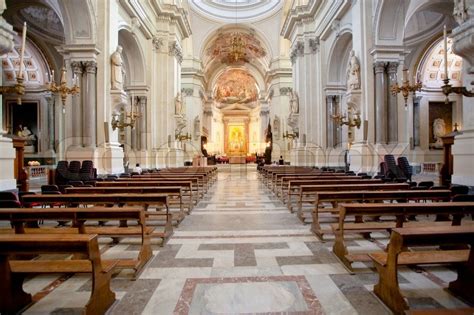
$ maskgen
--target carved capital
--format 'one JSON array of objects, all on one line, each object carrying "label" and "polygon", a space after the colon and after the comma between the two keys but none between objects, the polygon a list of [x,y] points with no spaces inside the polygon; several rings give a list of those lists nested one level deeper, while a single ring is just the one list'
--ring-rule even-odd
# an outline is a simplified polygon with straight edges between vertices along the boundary
[{"label": "carved capital", "polygon": [[83,70],[83,66],[82,62],[78,61],[74,61],[72,62],[71,63],[71,68],[73,72],[73,73],[78,74],[82,74]]},{"label": "carved capital", "polygon": [[181,64],[182,63],[183,57],[182,49],[177,41],[173,41],[175,42],[170,43],[169,48],[169,55],[171,56],[175,56],[179,64]]},{"label": "carved capital", "polygon": [[89,73],[96,74],[97,70],[97,65],[96,61],[85,61],[84,63],[83,61],[83,66],[84,66],[87,73]]},{"label": "carved capital", "polygon": [[193,96],[194,92],[194,89],[192,88],[182,88],[181,91],[181,93],[185,95],[186,96]]},{"label": "carved capital", "polygon": [[281,87],[280,90],[280,95],[287,95],[291,93],[292,92],[292,88],[290,87]]},{"label": "carved capital", "polygon": [[387,63],[382,61],[378,61],[374,63],[374,69],[376,74],[379,73],[384,73],[386,64]]},{"label": "carved capital", "polygon": [[302,41],[297,41],[293,49],[290,54],[290,58],[293,65],[296,61],[296,57],[297,58],[304,55],[304,42]]},{"label": "carved capital", "polygon": [[311,54],[317,53],[319,51],[320,41],[319,37],[317,37],[313,39],[309,39],[308,44],[310,51]]},{"label": "carved capital", "polygon": [[399,63],[397,62],[389,62],[387,66],[387,72],[389,75],[392,74],[396,74],[398,70]]},{"label": "carved capital", "polygon": [[158,52],[162,51],[165,43],[165,39],[161,37],[159,37],[155,35],[152,39],[152,44],[155,51]]}]

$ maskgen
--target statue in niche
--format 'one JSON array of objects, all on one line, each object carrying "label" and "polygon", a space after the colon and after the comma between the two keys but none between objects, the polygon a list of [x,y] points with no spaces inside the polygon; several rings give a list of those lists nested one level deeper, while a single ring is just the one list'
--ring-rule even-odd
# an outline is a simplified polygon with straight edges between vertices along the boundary
[{"label": "statue in niche", "polygon": [[438,118],[433,121],[433,135],[435,142],[431,144],[431,147],[436,148],[442,148],[443,146],[442,138],[446,133],[446,128],[444,119],[440,118]]},{"label": "statue in niche", "polygon": [[122,50],[122,46],[118,45],[115,52],[112,54],[111,59],[111,76],[112,90],[123,90],[123,67]]},{"label": "statue in niche", "polygon": [[17,135],[21,137],[25,138],[25,152],[28,153],[32,153],[36,152],[36,141],[37,139],[34,133],[33,134],[27,126],[23,126],[20,124],[18,128],[18,130]]},{"label": "statue in niche", "polygon": [[178,92],[177,96],[175,98],[175,114],[178,115],[183,116],[184,114],[183,98],[181,94],[181,93]]},{"label": "statue in niche", "polygon": [[360,64],[355,54],[354,50],[352,50],[350,54],[349,63],[347,69],[347,90],[350,91],[360,89]]},{"label": "statue in niche", "polygon": [[291,91],[290,94],[290,115],[299,113],[299,98],[296,91]]}]

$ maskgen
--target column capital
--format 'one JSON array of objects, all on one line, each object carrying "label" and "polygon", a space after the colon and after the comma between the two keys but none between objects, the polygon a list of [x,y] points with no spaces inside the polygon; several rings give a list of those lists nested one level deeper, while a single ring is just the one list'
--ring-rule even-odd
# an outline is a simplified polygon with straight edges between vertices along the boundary
[{"label": "column capital", "polygon": [[374,67],[375,73],[383,73],[385,71],[386,63],[387,62],[381,61],[377,61],[374,63]]},{"label": "column capital", "polygon": [[397,73],[399,64],[398,62],[388,62],[387,66],[387,70],[388,74],[393,74]]},{"label": "column capital", "polygon": [[174,41],[169,44],[169,55],[171,56],[175,56],[179,64],[181,64],[183,60],[183,54],[182,49],[178,41]]},{"label": "column capital", "polygon": [[90,60],[92,61],[84,61],[83,64],[87,73],[90,73],[95,74],[97,71],[97,63],[98,62]]},{"label": "column capital", "polygon": [[294,46],[292,50],[291,49],[290,58],[293,65],[295,63],[297,58],[303,56],[304,54],[304,42],[302,41],[297,41]]},{"label": "column capital", "polygon": [[72,61],[70,64],[73,72],[76,74],[82,74],[83,70],[83,66],[82,62],[78,61]]}]

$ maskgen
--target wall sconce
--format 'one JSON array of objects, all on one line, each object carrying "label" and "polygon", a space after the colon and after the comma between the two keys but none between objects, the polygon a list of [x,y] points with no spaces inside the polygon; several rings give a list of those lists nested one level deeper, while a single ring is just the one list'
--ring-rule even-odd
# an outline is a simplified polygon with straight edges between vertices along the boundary
[{"label": "wall sconce", "polygon": [[336,115],[332,115],[333,121],[334,119],[335,124],[341,126],[346,125],[349,127],[357,127],[357,129],[360,129],[361,123],[360,113],[358,112],[355,113],[355,118],[351,115],[350,114],[351,112],[349,110],[349,116],[346,120],[346,114],[341,115],[341,114]]},{"label": "wall sconce", "polygon": [[140,117],[139,113],[133,111],[133,105],[132,107],[132,111],[130,112],[126,112],[124,108],[125,107],[122,107],[119,114],[116,113],[112,115],[112,119],[111,124],[113,130],[120,129],[118,130],[123,131],[125,127],[130,127],[133,129],[135,125],[136,119]]},{"label": "wall sconce", "polygon": [[410,91],[411,92],[421,91],[422,86],[422,82],[419,79],[418,74],[415,78],[416,82],[412,85],[410,84],[409,77],[409,72],[407,68],[403,69],[403,81],[401,86],[399,86],[397,82],[390,87],[392,95],[396,96],[397,94],[401,92],[403,96],[405,103],[405,110],[407,107],[407,102]]},{"label": "wall sconce", "polygon": [[443,93],[446,97],[445,102],[447,104],[449,103],[449,99],[448,96],[452,93],[461,94],[466,97],[472,97],[474,96],[474,92],[470,91],[468,91],[466,87],[462,86],[458,87],[453,87],[453,86],[449,84],[448,67],[447,41],[447,33],[446,26],[445,24],[443,33],[444,37],[444,67],[445,79],[443,80],[444,84],[441,88]]},{"label": "wall sconce", "polygon": [[80,93],[80,89],[77,85],[77,78],[75,74],[74,73],[73,80],[73,84],[74,84],[71,88],[67,87],[66,80],[66,68],[64,65],[61,70],[61,75],[59,87],[56,83],[54,77],[54,70],[52,71],[51,76],[51,81],[48,86],[47,89],[53,93],[58,93],[61,97],[63,108],[63,114],[65,111],[65,105],[68,94],[73,95]]},{"label": "wall sconce", "polygon": [[295,139],[299,137],[299,133],[300,132],[296,131],[293,133],[288,133],[288,131],[285,131],[287,132],[283,134],[283,138],[290,139]]},{"label": "wall sconce", "polygon": [[187,133],[184,135],[183,135],[179,133],[175,135],[175,140],[181,141],[192,140],[192,138],[191,134]]}]

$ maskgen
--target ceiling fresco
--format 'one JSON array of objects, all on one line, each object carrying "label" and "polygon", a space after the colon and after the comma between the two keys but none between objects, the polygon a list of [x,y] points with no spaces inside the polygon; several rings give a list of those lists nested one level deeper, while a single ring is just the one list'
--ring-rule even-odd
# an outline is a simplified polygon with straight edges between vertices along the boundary
[{"label": "ceiling fresco", "polygon": [[232,104],[248,104],[256,101],[258,94],[257,85],[254,77],[244,70],[238,69],[231,69],[224,72],[219,78],[216,84],[214,95],[214,99],[221,104],[231,105]]}]

